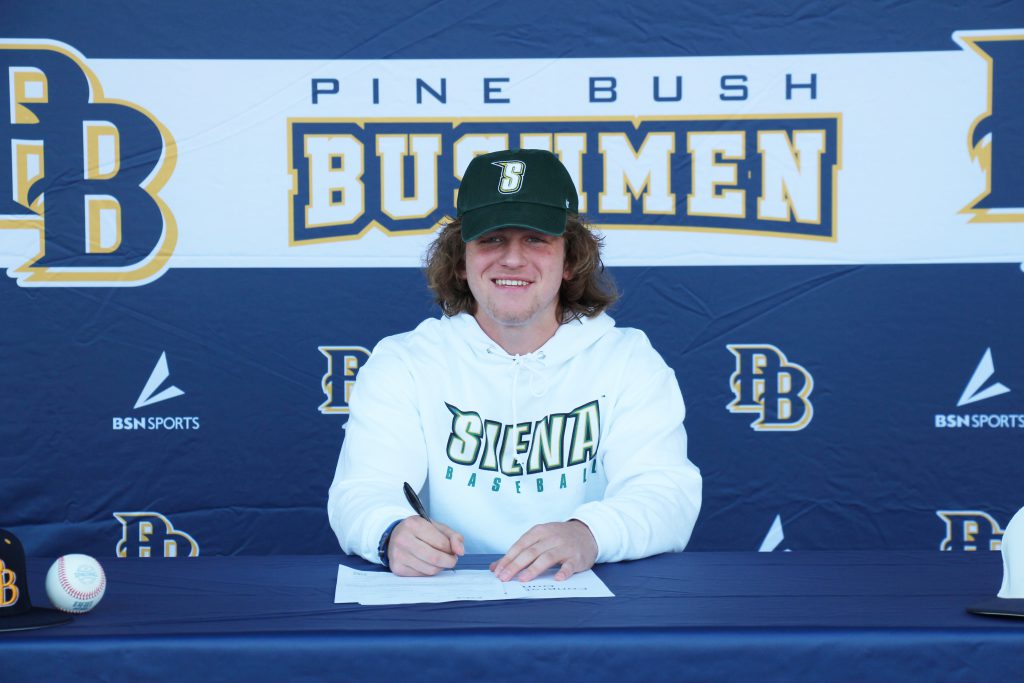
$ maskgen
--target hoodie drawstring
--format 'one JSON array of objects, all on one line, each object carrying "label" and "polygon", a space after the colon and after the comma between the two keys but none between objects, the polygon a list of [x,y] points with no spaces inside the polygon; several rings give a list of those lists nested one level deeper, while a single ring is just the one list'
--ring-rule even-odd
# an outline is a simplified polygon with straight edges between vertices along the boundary
[{"label": "hoodie drawstring", "polygon": [[[549,386],[548,379],[543,370],[545,366],[544,362],[546,357],[542,350],[529,355],[514,355],[510,356],[494,347],[487,347],[487,353],[508,358],[512,361],[511,404],[511,414],[512,420],[511,425],[514,430],[518,423],[517,397],[520,372],[520,368],[525,368],[529,373],[530,394],[535,398],[540,398],[548,392]],[[512,457],[513,467],[518,461],[513,450]]]}]

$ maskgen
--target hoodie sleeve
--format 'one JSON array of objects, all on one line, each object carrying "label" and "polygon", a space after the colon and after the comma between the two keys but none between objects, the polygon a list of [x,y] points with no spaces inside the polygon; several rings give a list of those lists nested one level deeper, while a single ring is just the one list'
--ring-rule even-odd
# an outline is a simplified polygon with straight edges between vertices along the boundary
[{"label": "hoodie sleeve", "polygon": [[687,439],[684,427],[685,405],[674,372],[650,345],[645,335],[637,332],[638,340],[623,369],[620,395],[616,398],[613,422],[603,437],[600,456],[607,480],[607,487],[603,500],[584,503],[571,516],[587,524],[597,541],[599,563],[641,558],[663,552],[683,550],[690,538],[701,504],[701,474],[687,456]]},{"label": "hoodie sleeve", "polygon": [[360,371],[350,399],[350,416],[345,428],[345,435],[327,505],[329,520],[343,550],[379,564],[378,547],[381,536],[390,524],[414,513],[404,499],[403,482],[408,482],[419,491],[427,477],[426,454],[419,412],[416,404],[414,380],[392,341],[385,339],[374,350],[370,358]]}]

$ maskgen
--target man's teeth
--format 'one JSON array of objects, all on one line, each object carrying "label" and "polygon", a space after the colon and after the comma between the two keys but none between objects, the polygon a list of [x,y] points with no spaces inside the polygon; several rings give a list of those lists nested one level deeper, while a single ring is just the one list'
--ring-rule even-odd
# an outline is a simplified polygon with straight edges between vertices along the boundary
[{"label": "man's teeth", "polygon": [[525,286],[529,284],[527,281],[511,279],[495,279],[496,284],[503,286]]}]

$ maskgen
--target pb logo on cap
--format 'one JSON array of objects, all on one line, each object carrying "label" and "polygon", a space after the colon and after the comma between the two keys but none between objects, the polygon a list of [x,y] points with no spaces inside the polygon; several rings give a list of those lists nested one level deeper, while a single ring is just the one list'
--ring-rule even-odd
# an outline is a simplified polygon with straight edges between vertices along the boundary
[{"label": "pb logo on cap", "polygon": [[3,560],[0,560],[0,607],[10,607],[15,605],[18,601],[20,593],[17,583],[17,576],[13,570],[7,568]]},{"label": "pb logo on cap", "polygon": [[65,623],[71,620],[70,616],[52,609],[33,606],[30,599],[25,554],[20,541],[13,533],[0,528],[0,632],[31,629]]}]

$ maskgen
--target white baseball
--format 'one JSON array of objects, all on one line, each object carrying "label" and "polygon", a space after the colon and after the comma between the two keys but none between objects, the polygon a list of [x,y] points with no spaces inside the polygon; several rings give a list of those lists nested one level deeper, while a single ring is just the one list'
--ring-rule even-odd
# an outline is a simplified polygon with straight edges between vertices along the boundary
[{"label": "white baseball", "polygon": [[69,554],[60,557],[52,564],[47,573],[45,586],[47,594],[53,606],[61,611],[78,614],[87,612],[96,606],[105,593],[106,577],[101,565],[93,557],[82,554]]}]

